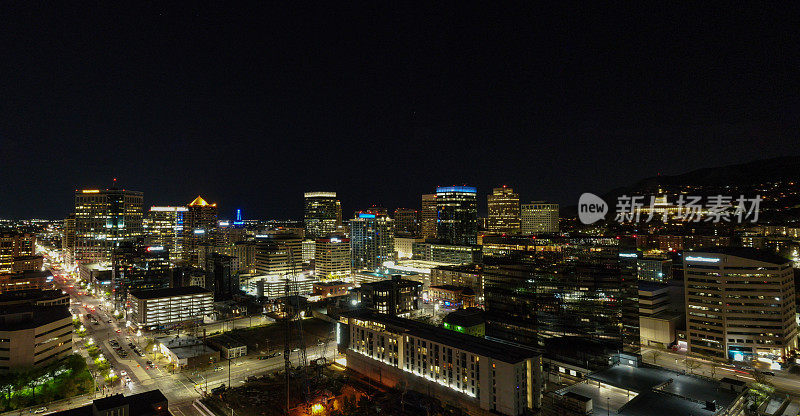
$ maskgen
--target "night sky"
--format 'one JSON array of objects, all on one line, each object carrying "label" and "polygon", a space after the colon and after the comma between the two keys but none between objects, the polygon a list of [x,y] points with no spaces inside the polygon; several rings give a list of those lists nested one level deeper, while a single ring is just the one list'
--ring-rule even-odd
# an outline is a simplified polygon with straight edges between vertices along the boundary
[{"label": "night sky", "polygon": [[216,2],[168,7],[149,5],[132,8],[77,7],[72,1],[60,7],[4,2],[0,17],[0,218],[62,218],[70,213],[74,188],[109,187],[114,176],[122,187],[144,191],[146,204],[187,204],[198,194],[220,205],[221,218],[242,207],[246,218],[301,218],[303,191],[337,190],[347,215],[371,205],[419,207],[419,197],[438,185],[469,184],[479,187],[481,209],[485,211],[485,193],[500,183],[515,187],[525,201],[540,198],[573,205],[582,191],[601,193],[658,173],[675,174],[699,168],[800,153],[798,83],[798,22],[788,22],[789,11],[737,10],[731,8],[610,10],[574,6],[548,11],[533,3],[521,2],[494,9],[472,8],[461,4],[436,8],[346,3],[337,9],[289,2],[264,3]]}]

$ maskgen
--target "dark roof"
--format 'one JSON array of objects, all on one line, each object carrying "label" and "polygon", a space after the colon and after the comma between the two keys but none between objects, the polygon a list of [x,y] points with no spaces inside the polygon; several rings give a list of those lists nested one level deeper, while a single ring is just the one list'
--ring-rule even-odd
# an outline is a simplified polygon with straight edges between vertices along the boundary
[{"label": "dark roof", "polygon": [[43,306],[24,305],[11,305],[0,308],[0,330],[13,331],[27,329],[37,327],[67,318],[71,318],[71,314],[68,309],[67,305]]},{"label": "dark roof", "polygon": [[93,400],[94,407],[101,411],[117,408],[128,404],[128,399],[121,394],[117,394],[110,396],[99,399]]},{"label": "dark roof", "polygon": [[480,355],[489,357],[503,362],[514,363],[540,355],[539,351],[515,345],[493,341],[483,338],[468,335],[434,326],[421,322],[389,315],[377,313],[364,309],[354,311],[342,312],[343,316],[355,318],[361,320],[369,320],[379,322],[391,327],[396,331],[427,339]]},{"label": "dark roof", "polygon": [[584,396],[574,392],[568,392],[563,395],[566,397],[579,400],[585,402],[592,400],[591,398]]},{"label": "dark roof", "polygon": [[154,299],[168,297],[196,294],[205,293],[211,293],[210,291],[198,286],[186,286],[188,287],[167,288],[144,290],[139,290],[131,291],[130,294],[138,299]]},{"label": "dark roof", "polygon": [[485,323],[482,310],[478,308],[468,308],[464,309],[459,309],[448,314],[444,317],[443,322],[464,327],[470,327]]},{"label": "dark roof", "polygon": [[315,282],[314,285],[317,286],[321,286],[323,287],[330,286],[351,285],[351,283],[347,283],[342,281],[321,281],[319,282]]},{"label": "dark roof", "polygon": [[93,400],[94,407],[101,411],[108,410],[128,405],[129,407],[129,416],[135,416],[150,415],[154,413],[154,405],[166,403],[168,399],[158,389],[149,391],[128,396],[124,396],[121,394],[117,394],[104,398]]},{"label": "dark roof", "polygon": [[364,288],[381,289],[390,288],[396,285],[399,287],[417,286],[421,286],[423,284],[417,281],[406,279],[402,279],[399,275],[393,274],[391,279],[382,280],[374,282],[362,283],[361,285],[362,291]]},{"label": "dark roof", "polygon": [[220,334],[222,335],[215,336],[209,339],[210,343],[222,346],[227,349],[233,348],[237,348],[242,346],[246,346],[246,343],[240,340],[230,336],[224,334]]},{"label": "dark roof", "polygon": [[770,251],[746,247],[711,247],[689,252],[684,252],[684,257],[701,253],[718,254],[740,257],[752,260],[779,265],[782,265],[790,262],[791,260],[778,255]]}]

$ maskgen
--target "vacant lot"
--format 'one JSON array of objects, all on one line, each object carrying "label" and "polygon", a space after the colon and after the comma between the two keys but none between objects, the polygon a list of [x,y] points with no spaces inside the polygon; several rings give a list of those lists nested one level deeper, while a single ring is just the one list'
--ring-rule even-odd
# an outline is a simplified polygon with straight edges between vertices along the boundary
[{"label": "vacant lot", "polygon": [[[270,350],[283,349],[286,331],[286,323],[280,321],[269,325],[250,328],[238,329],[225,333],[228,335],[233,336],[245,342],[248,347],[248,351],[258,352]],[[320,340],[324,341],[329,338],[334,336],[334,324],[315,318],[305,319],[301,322],[306,346],[316,345]],[[299,328],[297,321],[291,321],[291,327],[290,346],[293,347],[297,346],[299,342],[298,332]]]}]

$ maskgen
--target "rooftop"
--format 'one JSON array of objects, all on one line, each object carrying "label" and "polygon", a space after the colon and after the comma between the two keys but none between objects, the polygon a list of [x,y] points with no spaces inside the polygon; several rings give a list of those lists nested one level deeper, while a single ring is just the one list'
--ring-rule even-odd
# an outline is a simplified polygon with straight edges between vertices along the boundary
[{"label": "rooftop", "polygon": [[684,252],[684,260],[689,256],[698,256],[702,254],[715,254],[739,257],[751,260],[779,265],[783,265],[791,262],[791,261],[770,251],[746,247],[714,247],[710,248],[688,252]]},{"label": "rooftop", "polygon": [[202,207],[209,206],[216,206],[216,204],[210,204],[205,201],[202,197],[198,195],[198,197],[193,200],[188,206],[204,206]]},{"label": "rooftop", "polygon": [[210,342],[223,346],[226,348],[232,348],[244,346],[247,344],[242,341],[231,336],[224,334],[220,334],[222,335],[215,336],[209,339],[209,343]]},{"label": "rooftop", "polygon": [[343,313],[342,315],[351,318],[382,323],[389,327],[391,331],[431,340],[479,355],[489,357],[503,362],[514,363],[541,355],[538,351],[504,343],[497,342],[448,330],[421,322],[389,315],[377,313],[362,309]]},{"label": "rooftop", "polygon": [[485,323],[482,309],[472,307],[471,308],[461,309],[451,312],[444,317],[443,322],[464,327],[471,327]]},{"label": "rooftop", "polygon": [[208,290],[198,286],[186,286],[188,287],[166,288],[146,290],[131,291],[130,295],[138,299],[153,299],[171,297],[205,293],[210,294],[212,293]]}]

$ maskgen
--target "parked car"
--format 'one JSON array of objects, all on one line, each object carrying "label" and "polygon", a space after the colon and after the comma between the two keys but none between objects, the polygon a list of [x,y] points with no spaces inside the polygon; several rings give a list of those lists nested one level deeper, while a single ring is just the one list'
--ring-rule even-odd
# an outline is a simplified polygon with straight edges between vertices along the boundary
[{"label": "parked car", "polygon": [[46,412],[48,410],[47,407],[41,407],[33,411],[34,414],[40,414]]}]

